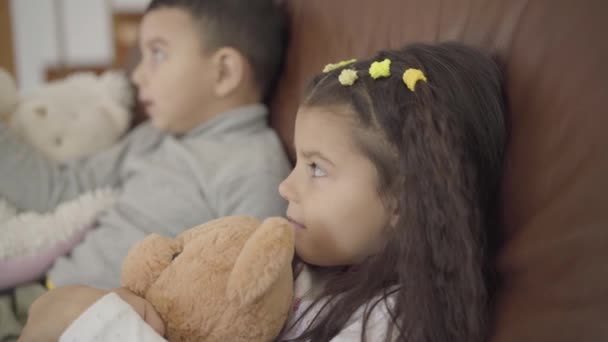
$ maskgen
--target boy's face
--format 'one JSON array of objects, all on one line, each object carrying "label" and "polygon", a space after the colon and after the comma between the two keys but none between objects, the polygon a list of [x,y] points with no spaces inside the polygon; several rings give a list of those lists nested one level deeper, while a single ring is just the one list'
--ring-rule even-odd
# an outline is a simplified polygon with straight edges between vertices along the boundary
[{"label": "boy's face", "polygon": [[378,179],[375,167],[369,159],[360,152],[353,139],[353,124],[341,115],[319,108],[310,108],[302,107],[296,116],[295,143],[297,155],[297,163],[291,174],[279,187],[279,192],[289,203],[287,215],[296,230],[296,252],[302,260],[313,265],[326,266],[353,265],[360,262],[367,257],[378,252],[384,245],[386,235],[385,230],[390,220],[390,216],[377,190]]},{"label": "boy's face", "polygon": [[149,115],[154,126],[163,131],[175,134],[185,133],[199,125],[210,114],[205,112],[205,104],[213,99],[213,63],[211,54],[205,54],[199,26],[187,12],[178,8],[159,8],[149,12],[144,16],[140,30],[140,47],[142,54],[142,59],[133,73],[133,81],[139,90],[139,99]]}]

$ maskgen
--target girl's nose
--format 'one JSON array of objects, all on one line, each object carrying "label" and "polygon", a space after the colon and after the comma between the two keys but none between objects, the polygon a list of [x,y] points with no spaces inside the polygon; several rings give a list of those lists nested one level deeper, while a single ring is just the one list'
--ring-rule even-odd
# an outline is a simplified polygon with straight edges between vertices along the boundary
[{"label": "girl's nose", "polygon": [[293,185],[293,181],[294,171],[292,171],[288,177],[279,185],[279,192],[282,197],[289,202],[296,202],[296,192]]}]

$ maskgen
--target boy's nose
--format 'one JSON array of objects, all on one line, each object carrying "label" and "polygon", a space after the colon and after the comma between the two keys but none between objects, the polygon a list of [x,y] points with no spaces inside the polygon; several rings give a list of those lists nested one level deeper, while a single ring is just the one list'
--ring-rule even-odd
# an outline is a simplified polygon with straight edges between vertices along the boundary
[{"label": "boy's nose", "polygon": [[131,78],[132,81],[138,88],[141,87],[142,83],[143,79],[142,81],[143,76],[142,73],[142,67],[140,62],[136,67],[132,73]]}]

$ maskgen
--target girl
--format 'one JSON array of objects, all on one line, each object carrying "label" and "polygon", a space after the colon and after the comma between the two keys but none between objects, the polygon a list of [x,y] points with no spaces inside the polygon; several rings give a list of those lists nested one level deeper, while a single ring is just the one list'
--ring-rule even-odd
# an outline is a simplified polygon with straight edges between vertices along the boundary
[{"label": "girl", "polygon": [[[499,68],[491,59],[479,52],[457,44],[436,45],[413,45],[403,50],[383,52],[371,60],[333,65],[315,79],[307,91],[296,119],[295,140],[297,163],[292,173],[280,186],[280,193],[289,203],[287,215],[296,230],[297,273],[294,308],[279,341],[335,341],[481,342],[487,339],[491,309],[493,248],[499,229],[497,217],[498,199],[506,137],[505,109]],[[103,306],[104,313],[89,308],[65,333],[84,341],[95,329],[85,323],[87,316],[117,317],[119,304]],[[102,332],[108,336],[120,331],[123,335],[141,328],[143,320],[136,324],[121,318],[114,327],[106,322]]]},{"label": "girl", "polygon": [[289,202],[288,217],[296,228],[296,252],[305,267],[296,282],[297,306],[282,339],[298,341],[395,340],[412,342],[485,341],[489,327],[491,286],[489,282],[492,247],[497,232],[496,211],[506,136],[504,102],[499,69],[490,58],[472,49],[453,44],[436,45],[413,45],[401,51],[386,51],[369,61],[331,65],[326,69],[336,68],[315,78],[307,91],[296,118],[295,141],[297,163],[291,174],[280,186],[281,195]]}]

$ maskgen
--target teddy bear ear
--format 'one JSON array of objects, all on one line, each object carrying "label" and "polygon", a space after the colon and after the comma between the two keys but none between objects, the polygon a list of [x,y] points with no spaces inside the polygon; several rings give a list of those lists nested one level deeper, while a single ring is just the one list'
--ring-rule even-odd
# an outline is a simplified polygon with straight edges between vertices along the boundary
[{"label": "teddy bear ear", "polygon": [[133,246],[122,264],[121,285],[128,288],[133,292],[140,296],[145,296],[149,288],[172,261],[174,256],[181,251],[182,247],[177,241],[155,234],[151,234],[144,239]]},{"label": "teddy bear ear", "polygon": [[266,219],[247,241],[236,261],[227,283],[227,296],[229,300],[239,300],[242,306],[251,304],[267,292],[279,278],[286,268],[290,267],[294,253],[294,232],[292,226],[284,219],[276,217]]}]

